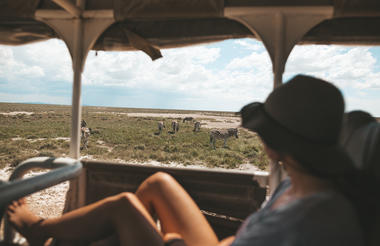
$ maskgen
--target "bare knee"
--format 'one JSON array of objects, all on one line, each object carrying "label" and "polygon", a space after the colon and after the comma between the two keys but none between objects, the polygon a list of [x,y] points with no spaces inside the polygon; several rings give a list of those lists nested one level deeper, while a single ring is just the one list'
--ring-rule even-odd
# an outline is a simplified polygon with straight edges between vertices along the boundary
[{"label": "bare knee", "polygon": [[133,203],[133,201],[137,199],[135,195],[136,194],[134,194],[130,192],[123,192],[118,195],[118,200],[117,198],[118,203],[123,203],[121,204],[129,203]]},{"label": "bare knee", "polygon": [[[131,225],[131,221],[133,222],[139,223],[143,220],[146,225],[146,221],[155,227],[155,223],[144,206],[135,194],[128,192],[124,192],[112,197],[111,208],[107,210],[110,214],[111,223],[115,226],[119,228]],[[130,221],[126,223],[126,219]]]},{"label": "bare knee", "polygon": [[169,174],[164,172],[158,172],[152,175],[143,182],[145,182],[150,186],[158,187],[162,187],[166,185],[166,184],[170,184],[177,181]]},{"label": "bare knee", "polygon": [[124,214],[129,212],[134,205],[134,201],[136,201],[137,197],[132,193],[128,192],[124,192],[116,195],[110,196],[99,202],[104,215],[109,217],[111,220],[118,217],[120,213]]},{"label": "bare knee", "polygon": [[137,199],[136,195],[132,193],[128,192],[123,192],[116,195],[108,198],[108,203],[111,204],[112,208],[116,210],[119,208],[124,209],[129,206],[133,204]]},{"label": "bare knee", "polygon": [[140,186],[136,193],[139,197],[143,194],[158,194],[161,192],[165,192],[165,189],[167,189],[173,185],[176,181],[172,176],[164,172],[157,172],[146,179]]}]

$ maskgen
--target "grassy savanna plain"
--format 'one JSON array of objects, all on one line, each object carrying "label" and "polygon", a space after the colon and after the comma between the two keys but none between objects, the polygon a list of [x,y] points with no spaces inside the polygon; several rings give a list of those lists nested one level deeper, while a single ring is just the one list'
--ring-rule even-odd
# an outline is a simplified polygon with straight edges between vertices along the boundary
[{"label": "grassy savanna plain", "polygon": [[[169,164],[175,163],[185,165],[203,165],[209,167],[236,168],[241,164],[251,164],[262,170],[267,168],[268,160],[265,155],[261,144],[256,134],[250,132],[239,127],[239,138],[230,137],[227,142],[228,147],[223,149],[223,140],[217,140],[215,150],[209,145],[209,133],[212,128],[201,127],[201,132],[193,133],[193,123],[182,123],[181,117],[166,117],[172,115],[179,115],[193,114],[202,115],[197,120],[215,123],[232,123],[228,120],[221,121],[220,117],[238,119],[234,113],[230,112],[149,109],[120,108],[100,107],[89,107],[85,106],[82,110],[82,117],[93,131],[89,138],[88,149],[81,150],[81,155],[91,159],[124,162],[137,162],[141,163],[153,161]],[[21,162],[31,157],[42,156],[51,156],[58,157],[69,155],[69,142],[71,122],[71,106],[32,104],[0,103],[0,167],[10,166],[15,167]],[[169,135],[170,125],[173,120],[180,122],[179,133]],[[158,121],[163,121],[167,128],[159,135],[155,135]],[[141,117],[132,117],[127,114],[139,113]],[[151,117],[150,114],[164,115],[162,117]]]}]

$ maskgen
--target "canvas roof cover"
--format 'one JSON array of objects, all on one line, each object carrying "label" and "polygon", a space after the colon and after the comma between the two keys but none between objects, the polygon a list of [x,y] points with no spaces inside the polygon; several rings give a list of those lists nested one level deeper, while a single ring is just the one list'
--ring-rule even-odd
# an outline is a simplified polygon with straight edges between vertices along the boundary
[{"label": "canvas roof cover", "polygon": [[[306,1],[298,0],[168,0],[86,0],[85,10],[113,10],[115,21],[99,38],[92,49],[99,50],[131,50],[135,49],[125,34],[126,30],[137,34],[145,39],[158,48],[175,47],[234,38],[255,37],[244,25],[224,17],[224,7],[250,7],[297,6],[334,6],[334,18],[322,22],[307,33],[301,41],[305,43],[342,44],[380,44],[380,1],[374,0],[310,0]],[[0,44],[17,45],[54,38],[60,38],[56,32],[44,23],[37,21],[34,17],[37,10],[45,9],[52,10],[62,10],[62,8],[50,0],[2,0],[0,4]]]}]

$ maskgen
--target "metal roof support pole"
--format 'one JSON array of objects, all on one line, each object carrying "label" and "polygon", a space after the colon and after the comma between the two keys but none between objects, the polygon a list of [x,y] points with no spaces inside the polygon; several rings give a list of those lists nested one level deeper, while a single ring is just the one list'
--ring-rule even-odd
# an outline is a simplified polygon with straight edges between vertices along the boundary
[{"label": "metal roof support pole", "polygon": [[[274,83],[273,87],[275,88],[282,84],[282,77],[284,72],[287,59],[292,49],[303,36],[313,27],[322,21],[333,16],[333,6],[321,6],[305,7],[301,6],[293,7],[273,7],[226,7],[224,13],[226,17],[236,20],[246,26],[253,33],[261,39],[269,54],[272,62],[272,67],[274,75]],[[270,166],[271,170],[269,178],[270,195],[275,189],[281,181],[284,175],[283,171],[280,166],[271,161]]]},{"label": "metal roof support pole", "polygon": [[[53,13],[49,13],[49,15],[42,11],[40,12],[36,11],[36,19],[43,21],[55,30],[64,41],[69,50],[72,60],[74,75],[73,89],[72,106],[72,126],[70,150],[70,157],[77,159],[81,156],[79,151],[80,145],[80,131],[81,109],[80,97],[81,93],[81,77],[88,52],[95,43],[97,39],[105,29],[115,22],[113,15],[102,15],[98,17],[95,12],[94,17],[84,18],[75,18],[68,16],[66,19],[61,16],[59,18],[55,18]],[[61,12],[59,9],[57,12]]]},{"label": "metal roof support pole", "polygon": [[[36,12],[35,18],[44,22],[55,30],[64,41],[70,53],[72,59],[73,73],[73,78],[72,111],[71,144],[70,142],[70,156],[75,159],[80,159],[80,132],[81,110],[81,79],[86,57],[98,38],[111,24],[115,22],[113,11],[109,10],[100,10],[98,15],[98,11],[91,11],[91,15],[87,15],[85,10],[81,18],[77,18],[71,15],[62,15],[62,10],[57,10],[58,16],[52,11],[47,12],[42,10]],[[65,211],[69,211],[84,205],[85,201],[85,170],[79,179],[70,182],[70,188],[67,197]],[[81,7],[85,4],[79,0],[76,6]]]},{"label": "metal roof support pole", "polygon": [[73,51],[72,55],[73,75],[73,80],[72,103],[72,121],[70,151],[70,156],[75,159],[79,159],[80,155],[80,132],[81,110],[81,83],[82,73],[85,61],[84,56],[88,56],[87,55],[88,50],[84,55],[83,48],[83,21],[80,19],[74,19],[73,22],[73,45],[72,49]]}]

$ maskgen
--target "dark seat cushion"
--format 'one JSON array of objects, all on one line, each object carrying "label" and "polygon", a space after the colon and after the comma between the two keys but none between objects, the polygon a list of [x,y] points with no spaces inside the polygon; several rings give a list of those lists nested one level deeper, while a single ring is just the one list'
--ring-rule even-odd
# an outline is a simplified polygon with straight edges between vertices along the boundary
[{"label": "dark seat cushion", "polygon": [[360,194],[356,205],[358,209],[363,228],[367,241],[367,245],[380,245],[380,234],[378,233],[380,230],[380,123],[376,121],[376,119],[369,114],[363,111],[352,111],[346,115],[341,137],[341,143],[343,147],[354,162],[356,167],[358,168],[358,172],[361,176],[359,185],[360,189]]}]

